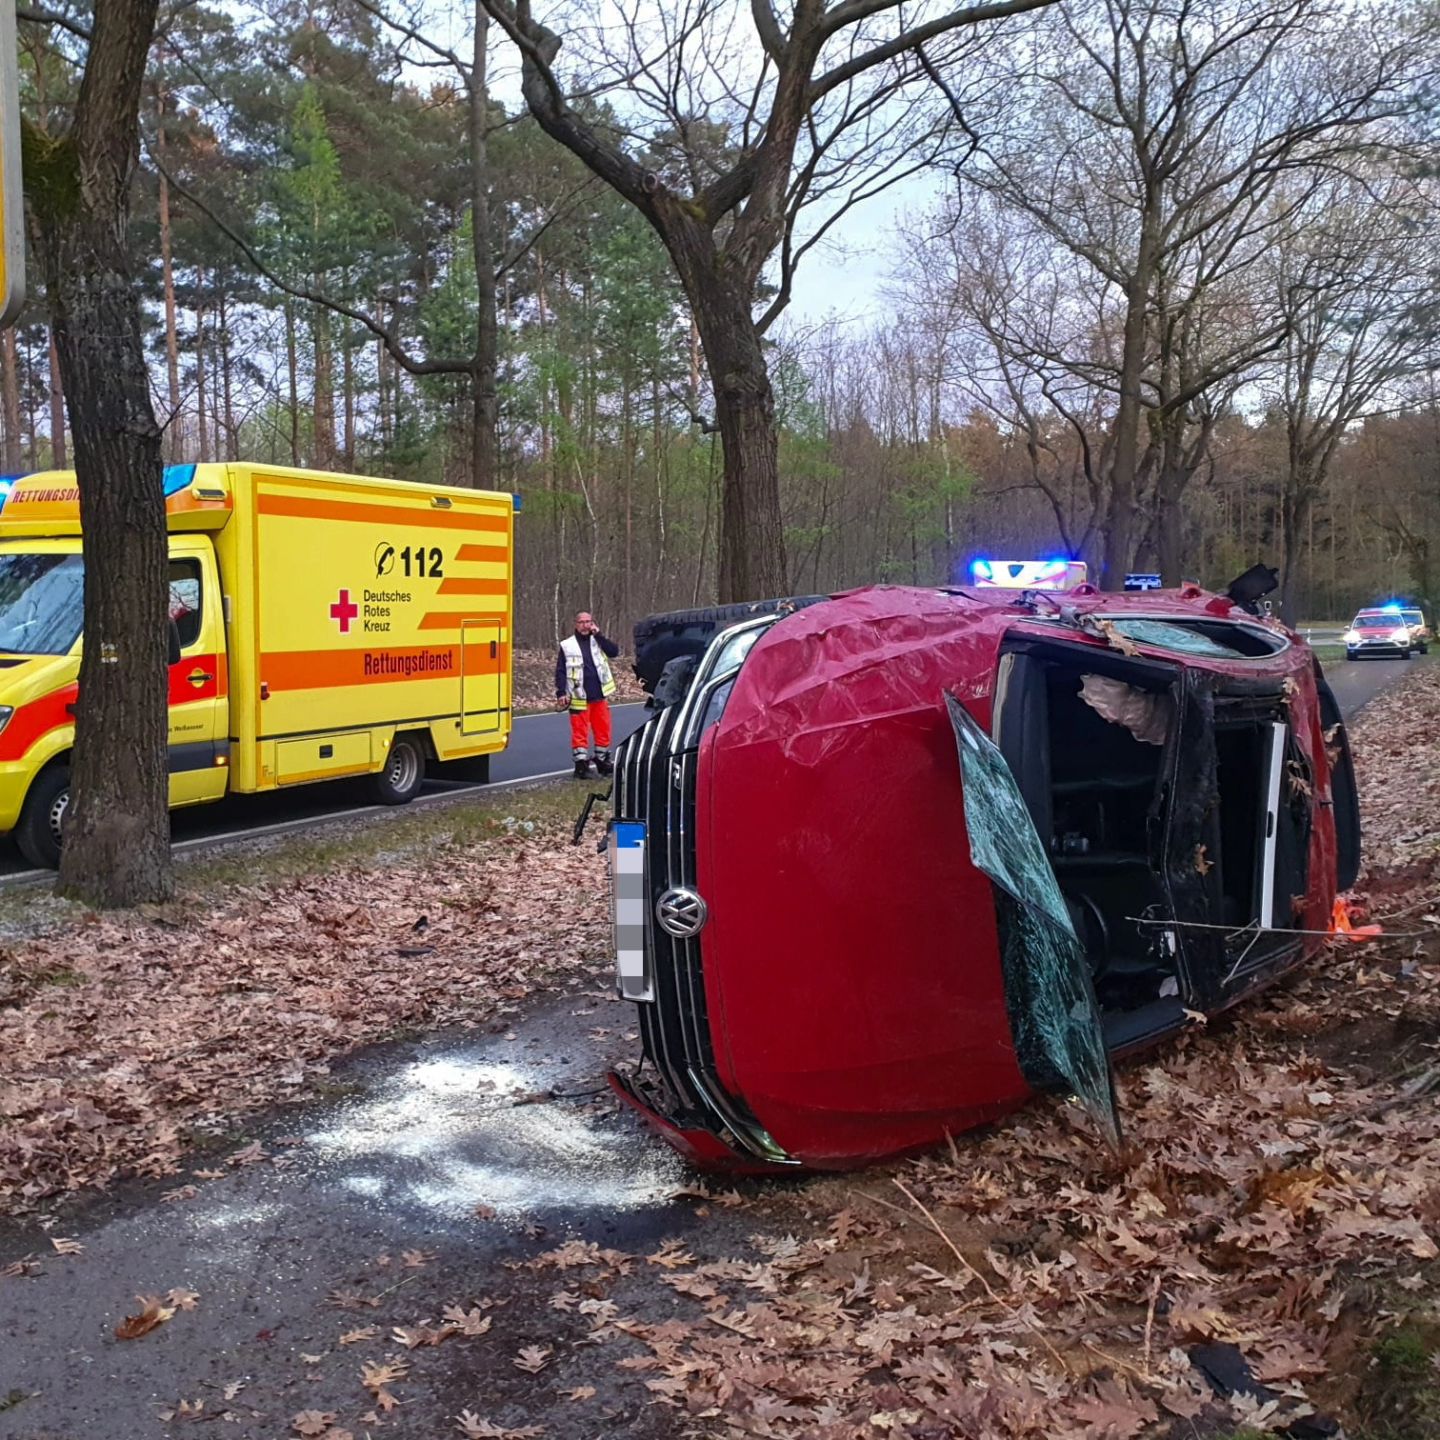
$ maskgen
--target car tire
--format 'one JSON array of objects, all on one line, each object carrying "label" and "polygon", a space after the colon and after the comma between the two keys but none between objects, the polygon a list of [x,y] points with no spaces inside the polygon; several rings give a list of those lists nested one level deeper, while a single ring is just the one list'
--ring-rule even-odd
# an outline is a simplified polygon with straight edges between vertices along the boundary
[{"label": "car tire", "polygon": [[382,769],[371,777],[372,795],[378,803],[386,805],[402,805],[411,802],[419,792],[425,780],[426,758],[424,749],[418,737],[412,734],[401,734],[394,738]]},{"label": "car tire", "polygon": [[634,626],[634,672],[646,694],[653,694],[663,671],[671,661],[689,656],[700,657],[719,631],[746,620],[774,613],[784,605],[797,609],[825,600],[828,596],[812,595],[655,614],[644,618]]},{"label": "car tire", "polygon": [[61,853],[64,818],[69,806],[71,777],[68,764],[56,764],[44,769],[33,783],[24,803],[19,822],[14,832],[15,842],[25,860],[37,869],[58,869]]},{"label": "car tire", "polygon": [[1345,658],[1347,662],[1355,662],[1358,658],[1356,654],[1348,650],[1346,652]]}]

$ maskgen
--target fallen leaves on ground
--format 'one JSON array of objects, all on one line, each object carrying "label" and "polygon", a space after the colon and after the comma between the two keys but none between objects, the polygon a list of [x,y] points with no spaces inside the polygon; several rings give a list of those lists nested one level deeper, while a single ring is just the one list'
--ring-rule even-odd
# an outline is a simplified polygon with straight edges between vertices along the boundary
[{"label": "fallen leaves on ground", "polygon": [[[416,858],[395,860],[383,878],[360,864],[302,880],[237,887],[218,905],[191,903],[174,913],[99,915],[0,955],[0,975],[39,976],[64,970],[66,985],[21,985],[17,1003],[0,1006],[0,1211],[23,1212],[58,1192],[108,1183],[128,1174],[167,1175],[177,1170],[188,1129],[297,1096],[339,1055],[408,1027],[477,1023],[520,1000],[547,975],[582,969],[606,950],[605,875],[589,847],[573,848],[559,823],[528,837],[498,827],[493,841],[427,846]],[[276,1160],[257,1141],[232,1153],[225,1168],[193,1172],[198,1180]],[[424,964],[400,954],[421,911],[429,916]],[[188,1199],[195,1189],[188,1184],[166,1193],[169,1200]]]}]

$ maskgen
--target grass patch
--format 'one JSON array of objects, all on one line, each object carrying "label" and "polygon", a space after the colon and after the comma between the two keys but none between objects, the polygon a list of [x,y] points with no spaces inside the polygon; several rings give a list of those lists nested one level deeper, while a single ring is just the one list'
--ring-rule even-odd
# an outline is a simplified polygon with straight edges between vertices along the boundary
[{"label": "grass patch", "polygon": [[1431,1440],[1440,1432],[1440,1321],[1426,1317],[1413,1317],[1391,1326],[1372,1343],[1369,1364],[1355,1408],[1360,1424],[1355,1433],[1358,1440]]},{"label": "grass patch", "polygon": [[86,977],[77,971],[64,967],[56,967],[32,973],[29,977],[37,986],[50,986],[73,987],[86,984]]}]

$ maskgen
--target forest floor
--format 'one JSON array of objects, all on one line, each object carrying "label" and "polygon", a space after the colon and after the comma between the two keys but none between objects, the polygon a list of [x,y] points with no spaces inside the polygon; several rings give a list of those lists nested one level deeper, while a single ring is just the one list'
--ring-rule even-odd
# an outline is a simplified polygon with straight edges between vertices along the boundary
[{"label": "forest floor", "polygon": [[1392,933],[1379,943],[1340,943],[1262,998],[1121,1070],[1125,1150],[1105,1152],[1075,1107],[1047,1098],[940,1154],[847,1176],[706,1187],[607,1097],[604,1068],[635,1049],[630,1010],[610,995],[604,871],[591,846],[568,845],[573,792],[548,786],[318,842],[294,841],[188,868],[182,902],[128,918],[63,916],[0,956],[0,1270],[0,1438],[62,1440],[173,1435],[217,1419],[235,1437],[644,1436],[944,1437],[1323,1436],[1418,1440],[1440,1429],[1440,669],[1424,664],[1368,705],[1354,728],[1368,855],[1355,909]]}]

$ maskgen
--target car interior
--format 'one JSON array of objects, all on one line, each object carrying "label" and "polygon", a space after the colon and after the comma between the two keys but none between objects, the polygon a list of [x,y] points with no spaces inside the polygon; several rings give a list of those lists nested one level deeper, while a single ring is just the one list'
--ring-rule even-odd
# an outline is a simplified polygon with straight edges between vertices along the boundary
[{"label": "car interior", "polygon": [[[1109,1047],[1120,1050],[1181,1023],[1185,1007],[1198,1007],[1236,973],[1263,965],[1288,939],[1252,932],[1224,948],[1212,936],[1185,937],[1191,983],[1203,979],[1204,996],[1187,992],[1174,931],[1147,921],[1183,916],[1243,931],[1257,922],[1289,926],[1289,896],[1303,891],[1303,807],[1280,804],[1281,779],[1293,772],[1294,754],[1277,698],[1208,694],[1198,710],[1184,707],[1180,667],[1072,646],[1025,645],[1004,655],[996,689],[994,739],[1006,758],[1047,855],[1086,956]],[[1201,956],[1221,975],[1195,975]]]}]

